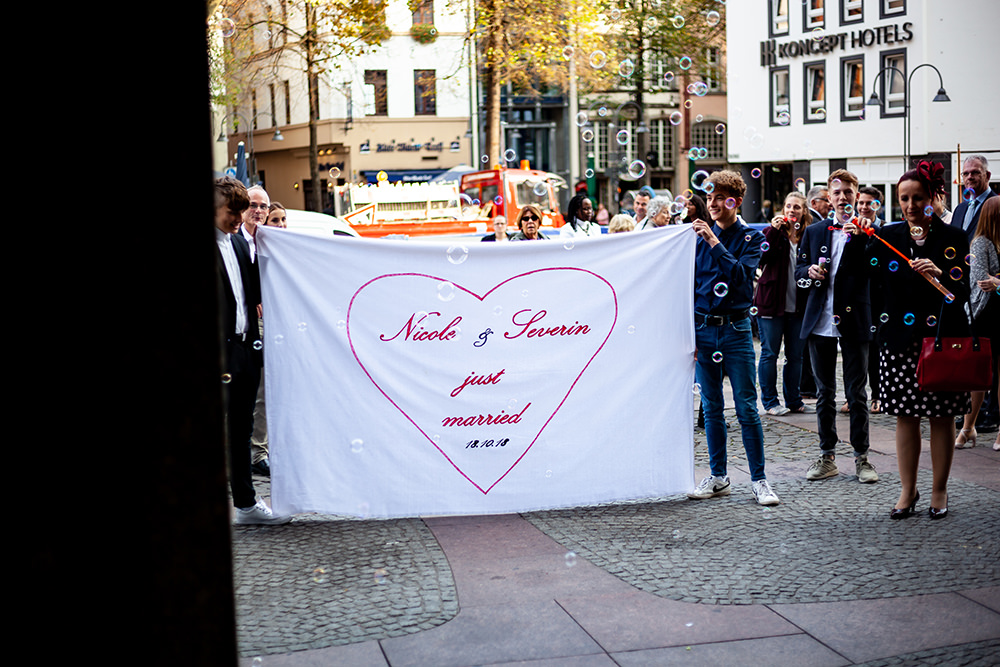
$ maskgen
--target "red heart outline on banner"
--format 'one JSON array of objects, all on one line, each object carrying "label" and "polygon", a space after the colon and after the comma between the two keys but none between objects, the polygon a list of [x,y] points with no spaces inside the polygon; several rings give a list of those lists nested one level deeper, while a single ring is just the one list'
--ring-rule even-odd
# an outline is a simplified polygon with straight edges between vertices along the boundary
[{"label": "red heart outline on banner", "polygon": [[[618,312],[617,294],[613,286],[603,277],[591,271],[574,267],[552,267],[528,271],[505,279],[481,295],[447,279],[423,273],[404,273],[384,274],[371,279],[358,288],[351,298],[346,320],[347,336],[351,351],[360,367],[379,392],[388,400],[449,463],[463,477],[485,496],[512,471],[531,449],[544,430],[562,407],[584,373],[603,348],[617,324]],[[423,278],[441,283],[448,283],[482,303],[492,294],[508,283],[531,275],[552,271],[572,271],[587,274],[598,279],[608,286],[613,299],[614,311],[612,322],[603,340],[573,379],[569,387],[552,412],[547,417],[526,448],[503,473],[485,489],[468,475],[435,441],[425,430],[382,386],[373,376],[359,355],[351,331],[351,322],[355,301],[364,290],[378,281],[390,278],[406,277]]]}]

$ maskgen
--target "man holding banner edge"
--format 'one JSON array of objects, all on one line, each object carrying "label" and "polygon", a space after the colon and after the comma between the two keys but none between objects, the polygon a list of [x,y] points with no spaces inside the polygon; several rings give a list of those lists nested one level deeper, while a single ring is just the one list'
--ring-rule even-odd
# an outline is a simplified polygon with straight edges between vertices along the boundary
[{"label": "man holding banner edge", "polygon": [[766,480],[762,428],[757,408],[755,358],[749,314],[753,293],[753,280],[762,252],[763,235],[746,224],[737,213],[747,187],[741,176],[733,171],[714,172],[706,181],[707,206],[714,225],[700,219],[693,222],[693,228],[698,237],[695,262],[695,297],[696,381],[700,384],[711,471],[688,496],[695,500],[730,494],[731,484],[727,472],[727,436],[722,388],[723,368],[729,376],[751,475],[752,491],[757,502],[762,505],[775,505],[781,502]]}]

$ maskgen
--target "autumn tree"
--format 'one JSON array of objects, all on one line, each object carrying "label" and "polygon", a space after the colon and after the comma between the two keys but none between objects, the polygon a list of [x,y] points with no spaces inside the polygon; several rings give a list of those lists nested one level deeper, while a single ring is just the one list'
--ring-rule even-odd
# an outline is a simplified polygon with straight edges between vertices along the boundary
[{"label": "autumn tree", "polygon": [[298,71],[305,77],[308,96],[309,166],[312,183],[311,198],[306,207],[312,210],[321,210],[321,185],[318,160],[317,122],[319,118],[319,79],[343,63],[345,58],[357,55],[388,38],[390,33],[385,21],[385,0],[221,0],[215,10],[210,27],[222,35],[224,41],[211,49],[214,102],[229,108],[247,105],[248,92],[258,86],[277,80],[282,70]]},{"label": "autumn tree", "polygon": [[478,40],[479,63],[482,73],[482,86],[485,92],[486,124],[486,153],[494,159],[500,159],[500,115],[502,86],[509,84],[523,95],[539,95],[550,89],[565,91],[569,86],[571,77],[577,78],[584,86],[599,87],[606,84],[609,74],[600,70],[581,66],[589,52],[606,48],[607,42],[604,34],[598,28],[599,16],[596,4],[576,1],[552,0],[478,0],[475,9],[475,24],[472,37]]}]

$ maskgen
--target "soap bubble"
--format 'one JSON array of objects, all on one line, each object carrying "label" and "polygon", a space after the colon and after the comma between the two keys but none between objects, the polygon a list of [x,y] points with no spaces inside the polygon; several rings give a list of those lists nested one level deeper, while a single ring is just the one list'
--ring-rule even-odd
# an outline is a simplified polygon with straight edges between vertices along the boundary
[{"label": "soap bubble", "polygon": [[703,122],[704,118],[705,117],[701,114],[697,114],[695,118],[695,123],[699,123]]},{"label": "soap bubble", "polygon": [[690,180],[692,187],[700,190],[704,190],[704,185],[709,176],[708,172],[704,170],[698,170],[692,175]]},{"label": "soap bubble", "polygon": [[447,302],[453,299],[457,290],[454,285],[448,281],[444,281],[439,283],[437,289],[437,293],[439,300]]},{"label": "soap bubble", "polygon": [[685,20],[683,16],[679,15],[675,15],[671,20],[671,24],[672,24],[674,28],[679,29],[683,28],[685,24]]},{"label": "soap bubble", "polygon": [[568,551],[565,555],[565,562],[567,567],[573,567],[576,563],[576,559],[577,557],[575,551]]},{"label": "soap bubble", "polygon": [[754,168],[751,170],[751,174],[752,178],[756,179],[761,177],[762,173],[760,169],[758,168]]},{"label": "soap bubble", "polygon": [[889,271],[892,272],[896,272],[898,269],[899,265],[897,261],[895,260],[891,260],[888,265]]},{"label": "soap bubble", "polygon": [[589,168],[585,171],[585,178],[589,179],[594,177],[595,173],[593,169]]},{"label": "soap bubble", "polygon": [[929,315],[926,320],[926,323],[928,327],[933,327],[937,324],[937,320],[936,316],[932,315]]},{"label": "soap bubble", "polygon": [[956,251],[954,247],[949,247],[944,250],[944,257],[949,260],[955,259],[956,255]]},{"label": "soap bubble", "polygon": [[762,252],[766,252],[769,248],[769,242],[765,241],[761,243],[760,248]]},{"label": "soap bubble", "polygon": [[796,189],[800,190],[804,189],[806,184],[805,179],[801,178],[799,178],[795,180],[794,185]]},{"label": "soap bubble", "polygon": [[961,268],[956,266],[951,269],[949,273],[950,276],[953,280],[958,281],[962,279],[963,273]]},{"label": "soap bubble", "polygon": [[341,174],[341,170],[337,167],[332,167],[329,171],[329,175],[331,179],[335,180],[339,178]]},{"label": "soap bubble", "polygon": [[784,126],[790,124],[790,115],[788,111],[780,111],[777,116],[777,124]]},{"label": "soap bubble", "polygon": [[574,53],[574,46],[568,45],[562,50],[562,55],[565,60],[568,60],[572,58]]},{"label": "soap bubble", "polygon": [[728,284],[724,282],[718,282],[714,287],[713,291],[716,296],[721,298],[725,297],[728,293],[729,289]]},{"label": "soap bubble", "polygon": [[229,18],[223,18],[218,22],[217,26],[223,37],[232,37],[236,31],[236,22]]},{"label": "soap bubble", "polygon": [[631,77],[634,71],[634,63],[630,59],[626,59],[620,63],[619,68],[619,73],[622,77],[626,78]]},{"label": "soap bubble", "polygon": [[915,321],[915,317],[913,313],[906,313],[903,318],[904,324],[908,326],[913,325]]},{"label": "soap bubble", "polygon": [[601,50],[597,50],[592,53],[589,60],[591,67],[595,69],[600,69],[604,67],[607,61],[607,57],[605,53]]},{"label": "soap bubble", "polygon": [[514,149],[508,148],[504,154],[504,159],[508,162],[512,162],[516,160],[516,153]]},{"label": "soap bubble", "polygon": [[582,127],[586,125],[589,121],[589,117],[587,111],[581,111],[576,114],[575,121],[578,127]]},{"label": "soap bubble", "polygon": [[717,363],[721,363],[723,360],[723,353],[720,351],[716,351],[712,354],[712,358],[713,362]]},{"label": "soap bubble", "polygon": [[363,451],[363,447],[364,445],[363,440],[359,438],[355,438],[350,441],[350,448],[353,453],[359,453]]},{"label": "soap bubble", "polygon": [[645,175],[646,169],[645,163],[640,160],[634,160],[629,164],[628,171],[629,175],[634,179],[638,179]]},{"label": "soap bubble", "polygon": [[387,583],[388,579],[388,573],[386,569],[382,568],[374,569],[373,575],[375,583],[379,585],[383,585]]},{"label": "soap bubble", "polygon": [[925,217],[930,217],[933,215],[934,211],[933,206],[929,205],[927,205],[924,210],[924,213]]},{"label": "soap bubble", "polygon": [[963,192],[963,197],[965,201],[970,203],[974,200],[976,196],[975,191],[971,188],[966,188]]},{"label": "soap bubble", "polygon": [[692,63],[692,59],[688,56],[684,56],[680,58],[678,63],[681,69],[687,70],[691,67]]},{"label": "soap bubble", "polygon": [[736,208],[737,203],[735,198],[730,197],[725,200],[724,204],[727,209],[731,210]]},{"label": "soap bubble", "polygon": [[628,144],[630,139],[630,132],[626,129],[622,129],[617,132],[616,136],[616,140],[618,144],[623,146]]},{"label": "soap bubble", "polygon": [[749,314],[752,316],[756,316],[759,312],[757,307],[756,306],[752,306],[749,310]]},{"label": "soap bubble", "polygon": [[453,245],[448,248],[446,253],[448,258],[448,261],[453,264],[461,264],[468,258],[469,250],[468,248],[462,245]]},{"label": "soap bubble", "polygon": [[722,123],[718,123],[715,127],[715,130],[717,134],[722,135],[725,133],[726,129],[726,125]]},{"label": "soap bubble", "polygon": [[706,15],[706,24],[711,27],[717,26],[721,19],[719,12],[714,10],[710,10]]},{"label": "soap bubble", "polygon": [[832,318],[832,323],[836,326],[840,324],[841,319],[839,315],[833,315]]},{"label": "soap bubble", "polygon": [[532,190],[535,195],[539,197],[543,197],[547,194],[548,190],[547,184],[543,181],[539,181],[533,186]]},{"label": "soap bubble", "polygon": [[481,157],[481,161],[483,164],[487,164],[489,161],[489,157],[488,155],[484,155]]},{"label": "soap bubble", "polygon": [[879,318],[881,323],[886,323],[889,319],[889,315],[886,313],[882,313]]},{"label": "soap bubble", "polygon": [[914,226],[909,229],[912,237],[918,238],[923,235],[924,229],[918,226]]},{"label": "soap bubble", "polygon": [[680,124],[683,119],[683,114],[679,111],[675,111],[671,113],[669,119],[671,124],[676,126]]},{"label": "soap bubble", "polygon": [[666,84],[670,83],[674,80],[675,76],[673,72],[671,71],[667,71],[664,75],[663,79]]},{"label": "soap bubble", "polygon": [[593,141],[595,135],[593,130],[590,128],[586,128],[581,131],[581,139],[585,142],[589,142]]}]

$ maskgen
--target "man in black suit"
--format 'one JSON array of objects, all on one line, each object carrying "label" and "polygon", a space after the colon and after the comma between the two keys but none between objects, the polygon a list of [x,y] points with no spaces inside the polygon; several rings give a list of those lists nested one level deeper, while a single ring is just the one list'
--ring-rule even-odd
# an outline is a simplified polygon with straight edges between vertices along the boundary
[{"label": "man in black suit", "polygon": [[807,480],[820,480],[839,474],[835,461],[835,448],[838,442],[836,423],[836,371],[838,342],[842,356],[845,391],[850,409],[850,436],[858,479],[864,483],[876,482],[879,476],[868,460],[869,438],[869,409],[867,403],[866,384],[871,322],[865,248],[867,238],[854,214],[858,185],[857,176],[843,168],[831,174],[828,180],[830,202],[836,211],[833,220],[814,222],[806,228],[799,246],[799,255],[795,271],[797,281],[809,290],[800,336],[808,340],[809,353],[818,390],[817,419],[822,457],[807,470]]},{"label": "man in black suit", "polygon": [[[828,214],[831,208],[828,198],[828,190],[826,185],[818,185],[811,188],[807,193],[806,197],[813,224],[826,223]],[[808,350],[806,350],[803,360],[800,382],[800,393],[803,398],[816,399],[818,394]]]},{"label": "man in black suit", "polygon": [[[965,158],[962,169],[963,189],[963,202],[958,205],[953,212],[950,224],[966,230],[970,244],[975,235],[983,203],[988,199],[997,195],[989,187],[991,175],[986,156],[974,154]],[[980,411],[976,426],[981,431],[988,432],[996,429],[998,421],[997,393],[992,391],[987,393],[987,399]]]},{"label": "man in black suit", "polygon": [[253,425],[253,411],[261,373],[262,348],[257,321],[260,292],[259,276],[256,264],[251,262],[249,245],[239,232],[243,212],[249,207],[249,197],[245,185],[230,177],[223,177],[215,180],[215,233],[219,263],[220,303],[224,339],[223,376],[224,407],[226,412],[230,481],[237,524],[280,524],[289,522],[290,517],[276,517],[263,500],[257,500],[252,480],[250,438]]},{"label": "man in black suit", "polygon": [[951,224],[965,230],[971,243],[977,227],[982,205],[987,199],[997,195],[989,187],[991,175],[986,157],[982,155],[975,154],[969,156],[964,160],[962,169],[963,189],[963,202],[958,205],[952,215]]}]

